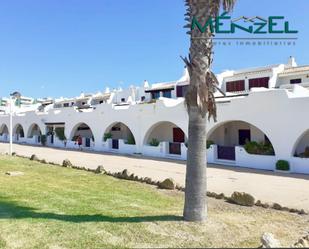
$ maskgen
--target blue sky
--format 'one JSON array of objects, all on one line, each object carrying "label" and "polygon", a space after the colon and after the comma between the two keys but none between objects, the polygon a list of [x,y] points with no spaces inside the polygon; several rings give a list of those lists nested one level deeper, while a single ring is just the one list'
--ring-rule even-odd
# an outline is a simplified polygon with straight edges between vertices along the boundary
[{"label": "blue sky", "polygon": [[[5,96],[14,90],[19,90],[24,95],[36,97],[46,97],[75,96],[83,92],[95,92],[104,90],[106,86],[116,88],[120,86],[124,88],[132,84],[140,86],[145,78],[151,83],[178,79],[181,75],[184,67],[179,55],[186,55],[188,50],[188,37],[185,33],[183,20],[184,8],[182,0],[75,0],[2,0],[0,4],[0,31],[1,35],[0,44],[0,95]],[[283,15],[290,23],[293,28],[299,30],[298,39],[295,46],[216,46],[215,51],[215,57],[213,69],[216,73],[226,69],[234,69],[286,62],[288,57],[292,55],[296,57],[298,64],[309,64],[308,46],[309,42],[309,30],[306,26],[309,22],[309,0],[284,1],[276,0],[238,0],[237,4],[232,16],[258,16]]]}]

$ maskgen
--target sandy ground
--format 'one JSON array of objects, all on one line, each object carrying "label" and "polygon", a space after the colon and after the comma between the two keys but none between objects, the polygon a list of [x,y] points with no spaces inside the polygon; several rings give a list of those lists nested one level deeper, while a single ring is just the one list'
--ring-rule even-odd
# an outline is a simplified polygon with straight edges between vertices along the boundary
[{"label": "sandy ground", "polygon": [[[251,194],[262,201],[271,203],[275,202],[288,207],[309,210],[309,175],[291,174],[286,174],[232,167],[224,167],[216,165],[208,165],[207,177],[208,181],[208,191],[229,195],[234,191],[243,191]],[[17,154],[30,157],[32,154],[36,154],[40,159],[44,159],[50,162],[61,163],[64,159],[68,159],[75,165],[90,168],[95,168],[99,165],[103,165],[106,170],[113,172],[118,172],[126,169],[135,174],[142,177],[150,177],[155,180],[163,180],[170,177],[176,180],[177,183],[184,186],[185,180],[185,162],[145,157],[141,156],[127,156],[103,153],[84,152],[32,146],[24,145],[14,145],[14,150]],[[0,143],[0,153],[8,153],[9,145],[5,143]]]}]

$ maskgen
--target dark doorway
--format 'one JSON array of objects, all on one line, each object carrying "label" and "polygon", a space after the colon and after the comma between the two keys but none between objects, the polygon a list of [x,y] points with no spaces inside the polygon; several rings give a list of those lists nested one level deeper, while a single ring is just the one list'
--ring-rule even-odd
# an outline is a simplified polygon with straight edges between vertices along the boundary
[{"label": "dark doorway", "polygon": [[181,144],[179,143],[169,143],[169,154],[180,155],[181,155]]},{"label": "dark doorway", "polygon": [[86,145],[84,146],[89,148],[91,145],[91,139],[90,138],[86,138],[85,144]]},{"label": "dark doorway", "polygon": [[112,142],[112,149],[119,149],[119,140],[117,139],[113,139]]},{"label": "dark doorway", "polygon": [[245,145],[247,141],[251,141],[251,134],[250,130],[246,130],[248,129],[244,130],[239,130],[239,145]]},{"label": "dark doorway", "polygon": [[173,128],[173,142],[176,143],[184,143],[185,141],[185,135],[183,131],[179,128]]}]

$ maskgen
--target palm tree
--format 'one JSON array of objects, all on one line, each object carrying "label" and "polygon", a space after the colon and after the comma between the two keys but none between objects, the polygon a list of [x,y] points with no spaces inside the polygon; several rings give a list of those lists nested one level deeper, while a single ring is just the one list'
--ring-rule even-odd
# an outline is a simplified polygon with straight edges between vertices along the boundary
[{"label": "palm tree", "polygon": [[[211,66],[213,58],[213,45],[212,41],[213,35],[209,27],[204,34],[197,29],[194,29],[187,32],[190,36],[191,45],[188,58],[183,58],[190,76],[190,83],[188,91],[186,95],[186,104],[189,117],[189,132],[185,196],[184,217],[185,221],[205,221],[207,216],[207,210],[206,195],[207,191],[206,184],[206,167],[207,163],[206,154],[206,132],[207,112],[208,114],[208,119],[213,118],[216,122],[216,105],[214,95],[218,82],[215,75],[211,70]],[[188,23],[185,27],[190,29],[193,18],[204,24],[209,18],[218,16],[221,6],[226,11],[232,11],[236,0],[185,0],[187,8],[186,19]]]}]

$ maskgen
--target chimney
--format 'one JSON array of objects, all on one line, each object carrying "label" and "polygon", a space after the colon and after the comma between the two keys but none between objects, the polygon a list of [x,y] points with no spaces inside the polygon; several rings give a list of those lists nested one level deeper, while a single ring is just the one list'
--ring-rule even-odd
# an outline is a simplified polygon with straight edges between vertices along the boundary
[{"label": "chimney", "polygon": [[147,80],[145,80],[144,83],[144,88],[149,88],[149,84]]},{"label": "chimney", "polygon": [[288,62],[287,67],[297,67],[297,65],[296,61],[294,57],[290,56]]}]

